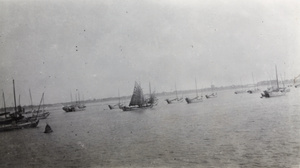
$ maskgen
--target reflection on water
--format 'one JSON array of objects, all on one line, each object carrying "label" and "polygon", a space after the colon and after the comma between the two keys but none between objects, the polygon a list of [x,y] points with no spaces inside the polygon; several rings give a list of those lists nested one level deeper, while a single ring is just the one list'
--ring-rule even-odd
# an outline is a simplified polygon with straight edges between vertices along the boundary
[{"label": "reflection on water", "polygon": [[[182,103],[169,105],[163,101],[167,97],[160,97],[159,105],[152,109],[130,112],[124,112],[120,110],[108,110],[107,103],[87,104],[87,109],[82,112],[65,113],[60,107],[56,107],[51,110],[51,114],[47,120],[41,120],[39,128],[0,133],[1,150],[0,167],[139,167],[259,167],[299,167],[300,163],[300,89],[294,89],[287,96],[269,99],[260,99],[260,94],[233,94],[233,91],[218,92],[218,98],[212,99],[205,99],[202,103],[190,104]],[[47,121],[54,131],[51,135],[43,133]]]}]

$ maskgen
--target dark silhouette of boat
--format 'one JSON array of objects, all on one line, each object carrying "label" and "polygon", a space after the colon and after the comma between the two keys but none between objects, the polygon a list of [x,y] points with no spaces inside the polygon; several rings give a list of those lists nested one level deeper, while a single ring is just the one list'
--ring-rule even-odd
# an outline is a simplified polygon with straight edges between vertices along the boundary
[{"label": "dark silhouette of boat", "polygon": [[203,98],[202,94],[201,97],[199,97],[197,87],[197,82],[195,78],[196,93],[196,97],[192,98],[187,98],[185,99],[188,104],[195,103],[203,102]]},{"label": "dark silhouette of boat", "polygon": [[[21,107],[22,106],[18,106],[18,109],[16,105],[15,90],[15,84],[13,79],[13,89],[14,95],[15,111],[14,113],[10,113],[8,117],[8,115],[5,115],[5,119],[0,121],[0,131],[7,131],[19,129],[28,128],[33,128],[38,126],[39,120],[37,117],[25,117],[21,114],[24,112]],[[5,102],[4,91],[3,93],[4,105],[5,113],[7,113],[6,110]]]},{"label": "dark silhouette of boat", "polygon": [[133,94],[130,101],[129,106],[123,106],[122,109],[124,111],[131,111],[139,109],[144,109],[151,108],[156,105],[157,105],[157,100],[158,100],[155,96],[155,94],[151,92],[151,88],[149,83],[150,92],[149,97],[150,98],[145,99],[144,96],[143,91],[140,85],[136,81],[135,84]]},{"label": "dark silhouette of boat", "polygon": [[177,87],[176,89],[176,85],[175,83],[175,88],[176,98],[172,99],[166,99],[166,102],[169,104],[173,104],[183,102],[183,98],[181,97],[182,98],[178,98]]}]

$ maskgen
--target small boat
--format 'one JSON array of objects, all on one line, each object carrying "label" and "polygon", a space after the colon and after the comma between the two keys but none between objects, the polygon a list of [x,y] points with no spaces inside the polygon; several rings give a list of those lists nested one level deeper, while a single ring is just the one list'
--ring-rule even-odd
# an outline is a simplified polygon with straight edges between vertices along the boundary
[{"label": "small boat", "polygon": [[300,75],[298,75],[298,76],[294,78],[293,83],[294,81],[294,87],[297,88],[300,86]]},{"label": "small boat", "polygon": [[119,89],[118,91],[119,103],[112,105],[108,105],[108,106],[110,110],[115,109],[122,109],[124,105],[122,103],[121,105],[120,98]]},{"label": "small boat", "polygon": [[108,106],[110,110],[115,109],[119,109],[119,104],[114,104],[116,105],[108,105]]},{"label": "small boat", "polygon": [[253,72],[252,74],[253,88],[248,90],[247,89],[247,93],[251,94],[260,92],[260,89],[257,88],[257,86],[254,81]]},{"label": "small boat", "polygon": [[65,106],[62,108],[65,112],[69,112],[84,111],[85,110],[85,106],[80,106],[76,104],[73,105]]},{"label": "small boat", "polygon": [[176,98],[172,99],[166,99],[165,101],[169,104],[179,103],[183,102],[183,98],[181,97],[182,98],[178,98],[177,90],[176,85],[175,83],[175,88]]},{"label": "small boat", "polygon": [[37,119],[33,119],[31,120],[26,120],[17,122],[13,122],[10,124],[8,124],[0,125],[0,132],[3,131],[9,131],[19,129],[30,128],[34,128],[38,126],[39,122],[39,120]]},{"label": "small boat", "polygon": [[168,104],[172,104],[179,103],[183,102],[183,98],[176,98],[172,99],[166,99],[166,101]]},{"label": "small boat", "polygon": [[32,115],[33,117],[37,117],[39,119],[46,119],[50,114],[51,113],[45,110],[44,99],[44,94],[43,92],[42,98],[43,106],[42,104],[43,109],[41,110],[39,110],[41,105],[39,105],[38,110],[34,110],[32,111]]},{"label": "small boat", "polygon": [[115,109],[122,109],[124,105],[122,104],[118,104],[120,103],[113,105],[108,105],[108,106],[110,110]]},{"label": "small boat", "polygon": [[212,98],[216,98],[217,97],[217,93],[211,93],[213,94],[205,95],[205,96],[207,99]]},{"label": "small boat", "polygon": [[208,99],[211,98],[216,98],[217,97],[217,93],[214,93],[214,85],[211,85],[211,89],[212,93],[204,96]]},{"label": "small boat", "polygon": [[124,111],[131,111],[140,109],[144,109],[151,108],[156,105],[157,105],[157,99],[154,94],[155,93],[151,93],[151,88],[149,83],[150,91],[149,98],[145,99],[144,96],[143,91],[140,85],[136,81],[135,84],[133,94],[130,101],[129,106],[123,106],[122,109]]},{"label": "small boat", "polygon": [[277,66],[275,66],[276,76],[276,82],[277,86],[275,87],[268,88],[267,90],[263,91],[263,93],[261,93],[261,98],[269,98],[274,97],[283,96],[285,95],[287,91],[285,87],[284,88],[280,88],[279,85],[277,71]]},{"label": "small boat", "polygon": [[251,89],[246,92],[250,94],[261,92],[260,91],[260,89],[256,88],[255,89]]},{"label": "small boat", "polygon": [[246,90],[239,90],[234,92],[236,94],[248,93],[247,92]]},{"label": "small boat", "polygon": [[[70,112],[83,111],[85,110],[86,106],[80,102],[80,96],[78,92],[78,101],[76,100],[77,101],[73,104],[69,105],[65,105],[62,109],[66,112]],[[72,102],[72,93],[71,95],[71,104]]]},{"label": "small boat", "polygon": [[197,84],[197,82],[195,79],[196,91],[196,97],[192,98],[187,98],[185,99],[188,104],[195,103],[203,102],[203,98],[202,94],[200,98],[198,95]]},{"label": "small boat", "polygon": [[241,79],[240,80],[241,86],[240,84],[241,88],[240,90],[237,90],[233,93],[236,94],[240,94],[247,93],[247,90],[245,89]]}]

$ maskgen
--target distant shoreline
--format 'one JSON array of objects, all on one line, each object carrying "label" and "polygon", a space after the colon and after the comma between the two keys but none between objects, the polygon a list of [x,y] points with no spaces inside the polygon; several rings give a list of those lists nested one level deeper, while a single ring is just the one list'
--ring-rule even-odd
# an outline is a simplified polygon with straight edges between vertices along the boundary
[{"label": "distant shoreline", "polygon": [[[213,89],[215,92],[220,91],[238,89],[245,88],[258,87],[274,85],[276,85],[276,80],[273,80],[269,81],[261,81],[257,83],[257,85],[250,84],[242,85],[236,85],[226,86],[214,87]],[[85,100],[86,101],[81,101],[81,103],[90,103],[101,102],[116,101],[120,99],[125,100],[123,99],[128,99],[132,96],[130,95],[126,96],[118,97],[111,97]],[[47,104],[41,105],[41,109],[43,107],[48,107],[60,105],[65,105],[75,103],[73,102],[63,102],[59,103]],[[187,94],[194,93],[195,91],[195,89],[191,90],[178,90],[177,93],[180,94]],[[171,95],[175,94],[175,91],[171,91],[173,92],[166,92],[154,93],[158,96],[164,96]],[[32,105],[34,106],[29,105],[25,105],[21,107],[23,107],[27,110],[32,108],[35,109],[39,107],[39,105]],[[201,89],[198,89],[199,92],[208,92],[212,90],[212,88],[205,88]],[[289,85],[293,84],[293,79],[289,80],[285,80],[284,83],[285,85]],[[7,107],[6,110],[9,111],[14,111],[14,107]],[[4,112],[4,108],[2,107],[0,110],[2,112]],[[147,95],[149,94],[144,94]]]}]

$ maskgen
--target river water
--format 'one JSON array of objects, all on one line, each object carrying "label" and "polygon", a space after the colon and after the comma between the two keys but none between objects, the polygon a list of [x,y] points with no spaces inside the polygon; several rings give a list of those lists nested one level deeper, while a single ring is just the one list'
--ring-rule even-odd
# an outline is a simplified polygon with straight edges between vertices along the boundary
[{"label": "river water", "polygon": [[[124,112],[120,110],[108,110],[107,102],[87,104],[87,109],[81,112],[65,113],[60,106],[50,108],[51,115],[45,120],[41,120],[38,128],[12,131],[0,133],[0,167],[201,167],[228,167],[232,168],[245,167],[295,167],[300,168],[300,89],[293,89],[285,96],[267,99],[261,99],[259,93],[253,94],[234,94],[232,90],[218,92],[218,98],[206,99],[201,103],[191,104],[182,103],[169,105],[163,100],[168,97],[159,97],[159,105],[151,109],[131,112]],[[50,134],[43,134],[46,122],[51,126],[54,132]]]}]

